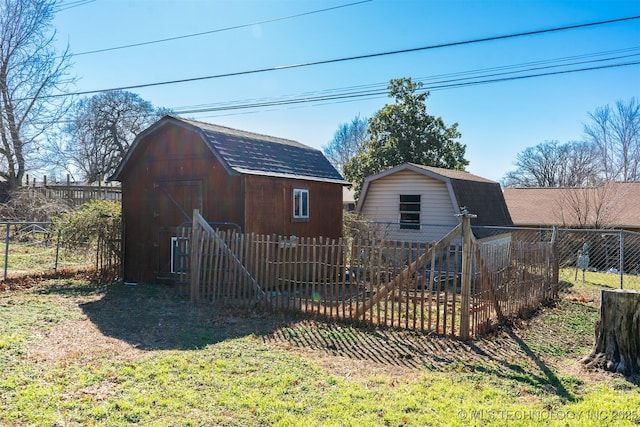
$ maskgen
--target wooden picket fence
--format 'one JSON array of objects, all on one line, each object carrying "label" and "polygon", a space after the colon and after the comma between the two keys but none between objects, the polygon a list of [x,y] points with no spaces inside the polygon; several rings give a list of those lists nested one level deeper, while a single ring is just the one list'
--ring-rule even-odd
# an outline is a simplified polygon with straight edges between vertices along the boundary
[{"label": "wooden picket fence", "polygon": [[371,325],[403,328],[467,338],[479,335],[495,322],[533,308],[554,295],[551,271],[553,267],[551,244],[528,244],[510,241],[505,244],[484,244],[475,240],[466,221],[438,242],[417,243],[347,238],[334,239],[270,236],[215,230],[195,210],[192,227],[181,227],[177,241],[187,255],[176,259],[180,280],[188,284],[191,301],[255,307],[259,305],[267,310],[297,311],[339,320],[363,322]]}]

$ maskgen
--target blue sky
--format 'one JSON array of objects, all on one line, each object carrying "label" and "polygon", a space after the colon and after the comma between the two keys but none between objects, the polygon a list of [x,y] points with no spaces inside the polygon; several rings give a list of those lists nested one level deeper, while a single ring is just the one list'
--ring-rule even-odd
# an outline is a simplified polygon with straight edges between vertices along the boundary
[{"label": "blue sky", "polygon": [[[372,0],[355,4],[359,0],[97,0],[60,11],[54,20],[59,45],[78,55],[73,58],[73,72],[79,79],[73,90],[86,91],[225,74],[395,51],[640,15],[640,1],[517,1]],[[179,110],[197,106],[206,108],[290,97],[295,98],[335,91],[340,92],[365,87],[384,88],[390,79],[404,77],[423,80],[426,84],[465,77],[459,73],[482,70],[489,74],[508,70],[486,71],[498,67],[518,66],[523,69],[624,56],[617,60],[524,72],[520,75],[640,61],[640,19],[607,25],[334,63],[142,88],[129,89],[155,105]],[[468,171],[498,181],[511,169],[518,152],[548,140],[568,141],[581,139],[583,125],[595,108],[640,96],[640,65],[636,65],[444,89],[433,89],[427,100],[428,113],[442,117],[446,124],[458,123],[462,141],[467,147]],[[291,139],[320,149],[330,141],[339,124],[351,121],[356,115],[369,117],[391,100],[384,95],[363,99],[315,102],[229,111],[212,111],[187,115],[198,120]],[[239,27],[200,36],[92,54],[85,52],[229,28]],[[331,8],[335,9],[294,17],[290,16]]]}]

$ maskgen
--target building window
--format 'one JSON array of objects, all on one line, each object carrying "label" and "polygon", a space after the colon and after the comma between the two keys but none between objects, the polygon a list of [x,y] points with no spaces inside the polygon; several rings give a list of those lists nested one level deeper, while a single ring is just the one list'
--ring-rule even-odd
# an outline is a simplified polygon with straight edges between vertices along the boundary
[{"label": "building window", "polygon": [[400,202],[399,206],[400,216],[400,229],[414,229],[419,230],[420,228],[421,195],[400,195]]},{"label": "building window", "polygon": [[293,189],[293,218],[309,218],[309,191],[305,189]]}]

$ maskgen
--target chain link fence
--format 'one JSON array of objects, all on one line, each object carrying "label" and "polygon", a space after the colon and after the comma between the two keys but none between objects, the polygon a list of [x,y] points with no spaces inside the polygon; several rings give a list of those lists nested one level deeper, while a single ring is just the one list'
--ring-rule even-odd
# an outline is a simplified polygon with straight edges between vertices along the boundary
[{"label": "chain link fence", "polygon": [[70,270],[80,270],[93,267],[96,263],[96,251],[92,248],[68,249],[60,239],[60,234],[53,230],[51,222],[0,222],[0,242],[5,244],[0,247],[2,251],[2,277],[4,281],[8,278],[29,275],[35,275],[53,271]]},{"label": "chain link fence", "polygon": [[[640,288],[640,233],[623,230],[605,229],[555,229],[556,236],[556,247],[559,269],[559,283],[581,281],[601,286],[613,288]],[[481,235],[486,239],[497,236],[509,235],[511,239],[519,241],[542,242],[552,241],[554,229],[550,228],[529,228],[473,227],[476,236]]]},{"label": "chain link fence", "polygon": [[[559,283],[581,281],[612,288],[640,288],[640,233],[623,230],[605,229],[600,230],[584,229],[555,229],[557,254],[559,269]],[[412,224],[413,229],[405,229],[401,223],[385,223],[356,220],[346,223],[345,235],[364,235],[382,240],[402,241],[428,243],[437,241],[454,228],[456,224],[446,225],[422,224],[418,227]],[[472,230],[476,238],[484,242],[550,242],[554,234],[554,228],[528,228],[473,226]]]},{"label": "chain link fence", "polygon": [[581,230],[559,229],[558,234],[558,251],[560,270],[560,281],[581,281],[616,288],[640,288],[640,233],[636,233],[622,230]]}]

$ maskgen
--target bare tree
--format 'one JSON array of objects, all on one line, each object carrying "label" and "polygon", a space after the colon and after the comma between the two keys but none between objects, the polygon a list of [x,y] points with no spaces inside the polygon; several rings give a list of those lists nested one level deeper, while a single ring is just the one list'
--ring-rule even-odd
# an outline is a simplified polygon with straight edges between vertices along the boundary
[{"label": "bare tree", "polygon": [[573,141],[562,145],[557,141],[547,141],[534,147],[529,147],[517,155],[515,164],[516,170],[508,172],[503,180],[503,184],[507,187],[577,187],[596,184],[600,183],[599,172],[600,167],[597,162],[598,147],[590,142],[581,142]]},{"label": "bare tree", "polygon": [[63,129],[63,133],[53,141],[50,148],[54,153],[61,165],[66,165],[69,172],[80,171],[80,179],[92,182],[111,175],[137,135],[169,110],[154,108],[150,102],[144,100],[136,94],[124,91],[110,91],[80,100],[73,106],[69,124]]},{"label": "bare tree", "polygon": [[584,132],[588,140],[598,147],[603,170],[602,172],[606,181],[640,181],[640,102],[634,97],[627,103],[618,100],[614,109],[608,106],[597,108],[594,113],[589,113],[590,123],[584,125]]},{"label": "bare tree", "polygon": [[557,201],[558,216],[562,219],[563,224],[567,226],[582,228],[591,228],[600,229],[609,228],[615,225],[616,217],[616,207],[620,201],[620,195],[616,193],[612,187],[606,184],[592,187],[579,187],[565,188],[561,190],[561,196]]},{"label": "bare tree", "polygon": [[365,141],[368,139],[368,119],[362,118],[358,115],[349,123],[342,123],[327,146],[323,147],[323,151],[327,158],[336,169],[342,173],[343,165],[361,150]]},{"label": "bare tree", "polygon": [[20,187],[30,158],[36,152],[43,133],[59,120],[64,113],[65,107],[59,98],[49,96],[56,92],[61,93],[71,81],[68,77],[68,70],[70,65],[68,49],[60,55],[55,50],[53,43],[56,32],[51,28],[57,0],[0,0],[0,177],[5,179],[10,190]]}]

